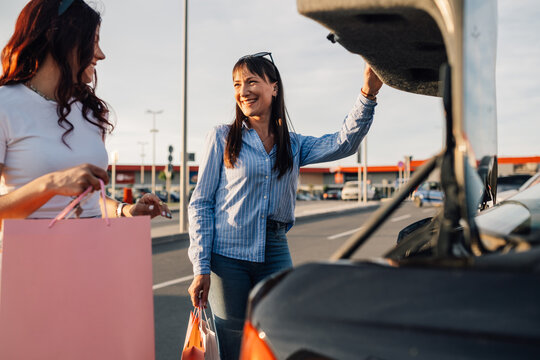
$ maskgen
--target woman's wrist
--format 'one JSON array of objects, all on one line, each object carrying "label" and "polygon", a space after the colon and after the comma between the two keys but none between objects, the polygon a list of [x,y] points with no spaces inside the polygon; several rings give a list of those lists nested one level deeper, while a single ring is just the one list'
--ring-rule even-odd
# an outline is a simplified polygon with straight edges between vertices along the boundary
[{"label": "woman's wrist", "polygon": [[364,88],[361,89],[361,94],[366,98],[373,101],[376,101],[376,96],[378,93],[378,91],[372,92],[370,92],[369,88],[368,90],[364,90]]},{"label": "woman's wrist", "polygon": [[53,173],[49,173],[45,175],[44,175],[39,179],[37,180],[41,180],[40,183],[41,188],[40,193],[51,197],[58,194],[58,186],[55,178],[55,174]]},{"label": "woman's wrist", "polygon": [[116,217],[131,217],[131,212],[130,214],[129,210],[133,205],[128,204],[123,202],[118,202],[116,210]]}]

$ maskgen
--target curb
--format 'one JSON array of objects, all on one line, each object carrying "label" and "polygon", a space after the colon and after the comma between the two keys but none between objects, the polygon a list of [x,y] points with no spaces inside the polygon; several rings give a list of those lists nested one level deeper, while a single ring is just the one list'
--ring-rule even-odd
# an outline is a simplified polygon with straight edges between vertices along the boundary
[{"label": "curb", "polygon": [[[295,218],[295,224],[313,221],[321,218],[338,216],[353,213],[358,213],[363,212],[370,211],[379,207],[380,203],[359,207],[354,207],[343,209],[331,211],[321,211],[300,215]],[[153,237],[152,240],[152,246],[157,245],[173,242],[180,241],[189,241],[189,233],[175,233],[175,234]]]}]

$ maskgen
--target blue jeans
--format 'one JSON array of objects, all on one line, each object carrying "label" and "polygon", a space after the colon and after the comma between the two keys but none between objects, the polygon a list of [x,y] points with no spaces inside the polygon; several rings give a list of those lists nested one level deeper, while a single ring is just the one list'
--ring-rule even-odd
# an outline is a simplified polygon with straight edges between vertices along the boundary
[{"label": "blue jeans", "polygon": [[221,358],[223,360],[235,360],[239,359],[242,332],[245,319],[248,296],[250,291],[258,282],[279,271],[293,267],[287,241],[285,224],[269,221],[267,225],[265,251],[265,263],[258,263],[230,258],[213,253],[211,260],[211,284],[209,294],[209,302],[214,316]]}]

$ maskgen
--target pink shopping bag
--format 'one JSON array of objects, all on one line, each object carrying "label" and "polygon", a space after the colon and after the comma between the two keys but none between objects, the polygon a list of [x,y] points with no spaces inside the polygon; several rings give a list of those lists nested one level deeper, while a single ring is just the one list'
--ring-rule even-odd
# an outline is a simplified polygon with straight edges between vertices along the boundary
[{"label": "pink shopping bag", "polygon": [[0,303],[0,359],[46,360],[83,359],[147,360],[155,358],[151,252],[150,217],[141,217],[110,219],[110,226],[101,218],[60,220],[50,228],[50,220],[5,220],[3,224],[4,233],[2,259]]}]

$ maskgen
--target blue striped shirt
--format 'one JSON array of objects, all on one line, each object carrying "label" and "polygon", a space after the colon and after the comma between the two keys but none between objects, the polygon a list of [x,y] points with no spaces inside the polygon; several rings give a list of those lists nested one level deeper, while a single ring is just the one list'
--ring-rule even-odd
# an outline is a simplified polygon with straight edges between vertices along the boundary
[{"label": "blue striped shirt", "polygon": [[376,103],[360,95],[355,104],[344,121],[340,131],[318,137],[307,136],[291,133],[291,145],[294,164],[292,170],[278,179],[278,173],[273,168],[276,158],[276,145],[268,155],[256,131],[244,125],[242,132],[242,147],[234,168],[227,168],[224,164],[224,151],[229,125],[221,125],[214,127],[207,137],[206,152],[199,166],[198,181],[188,208],[189,220],[190,246],[188,253],[193,266],[195,275],[210,273],[210,261],[212,253],[232,258],[256,262],[265,262],[265,249],[266,221],[270,219],[286,223],[291,227],[294,222],[294,213],[299,172],[300,166],[337,160],[354,154],[370,127]]}]

